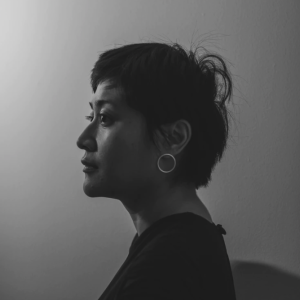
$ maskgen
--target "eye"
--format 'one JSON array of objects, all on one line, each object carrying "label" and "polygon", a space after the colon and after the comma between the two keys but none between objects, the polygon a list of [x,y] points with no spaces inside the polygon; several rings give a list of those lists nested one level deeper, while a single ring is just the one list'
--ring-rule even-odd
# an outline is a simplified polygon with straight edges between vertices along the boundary
[{"label": "eye", "polygon": [[[91,122],[93,121],[93,116],[89,115],[91,116],[86,116],[85,118]],[[106,118],[107,116],[109,120],[111,118],[109,117],[108,116],[104,114],[100,114],[100,117],[103,116]],[[105,121],[104,123],[106,123]]]},{"label": "eye", "polygon": [[93,119],[93,117],[91,116],[86,116],[85,118],[88,120],[92,121]]}]

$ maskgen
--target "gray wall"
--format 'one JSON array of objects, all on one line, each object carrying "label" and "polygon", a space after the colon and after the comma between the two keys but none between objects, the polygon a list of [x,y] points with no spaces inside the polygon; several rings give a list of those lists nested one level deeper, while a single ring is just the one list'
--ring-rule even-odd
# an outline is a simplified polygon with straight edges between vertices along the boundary
[{"label": "gray wall", "polygon": [[0,198],[0,299],[45,299],[97,299],[108,284],[126,257],[135,229],[127,212],[118,200],[103,198],[87,198],[82,189],[84,174],[80,160],[85,152],[77,148],[76,140],[88,122],[84,118],[90,111],[88,103],[92,96],[89,80],[90,71],[100,51],[122,44],[147,41],[176,41],[187,47],[203,34],[211,34],[205,45],[223,55],[233,64],[231,68],[236,86],[233,111],[235,122],[226,155],[213,174],[213,180],[208,188],[198,190],[198,194],[211,212],[214,222],[222,224],[227,232],[225,240],[233,268],[238,299],[294,299],[299,292],[300,262],[300,243],[299,130],[300,93],[299,74],[299,25],[300,1],[260,0],[208,0],[204,1],[154,0],[57,1],[1,0],[0,5],[0,135],[1,139]]}]

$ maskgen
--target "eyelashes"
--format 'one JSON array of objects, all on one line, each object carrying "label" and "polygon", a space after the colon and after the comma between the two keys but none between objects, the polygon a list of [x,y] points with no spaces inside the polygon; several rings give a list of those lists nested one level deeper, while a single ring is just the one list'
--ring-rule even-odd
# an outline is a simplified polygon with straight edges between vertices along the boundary
[{"label": "eyelashes", "polygon": [[94,120],[93,119],[93,117],[91,116],[85,116],[85,120],[86,119],[90,121]]},{"label": "eyelashes", "polygon": [[[93,116],[85,116],[85,119],[89,120],[91,123],[93,120]],[[110,117],[108,117],[108,116],[104,114],[100,114],[100,117],[103,116],[106,118],[110,119]],[[103,122],[106,123],[108,122]]]}]

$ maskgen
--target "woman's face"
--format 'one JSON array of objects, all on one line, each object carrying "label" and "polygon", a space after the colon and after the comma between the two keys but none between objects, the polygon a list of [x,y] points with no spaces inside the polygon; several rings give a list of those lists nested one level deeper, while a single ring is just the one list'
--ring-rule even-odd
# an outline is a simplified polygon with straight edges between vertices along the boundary
[{"label": "woman's face", "polygon": [[[93,173],[85,173],[85,177],[83,188],[86,195],[90,197],[106,197],[119,199],[126,202],[131,201],[140,197],[145,193],[150,192],[160,180],[156,164],[157,160],[157,155],[153,145],[147,137],[144,117],[138,112],[128,107],[121,94],[117,89],[105,89],[107,83],[102,83],[98,87],[91,102],[92,109],[91,114],[91,119],[85,129],[79,137],[77,143],[78,147],[86,151],[83,158],[99,167]],[[106,100],[108,103],[102,103],[101,100]]]}]

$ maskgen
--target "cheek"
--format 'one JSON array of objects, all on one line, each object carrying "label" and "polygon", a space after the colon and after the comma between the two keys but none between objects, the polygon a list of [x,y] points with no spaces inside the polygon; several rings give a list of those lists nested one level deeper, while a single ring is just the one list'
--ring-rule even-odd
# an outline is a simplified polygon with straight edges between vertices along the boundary
[{"label": "cheek", "polygon": [[137,178],[145,173],[150,171],[149,168],[153,167],[153,152],[145,135],[145,131],[139,122],[134,122],[132,121],[121,123],[119,127],[107,132],[107,135],[99,141],[100,154],[101,156],[100,163],[105,164],[105,172],[109,172],[113,176],[117,176],[118,178],[122,178],[126,180],[126,176]]},{"label": "cheek", "polygon": [[122,173],[122,176],[129,176],[138,180],[140,176],[144,176],[144,172],[148,172],[149,167],[151,164],[151,154],[149,150],[146,146],[141,140],[138,136],[130,135],[130,137],[128,136],[126,140],[124,139],[119,143],[115,153],[114,152],[115,160],[119,163],[119,168],[116,164],[116,168]]},{"label": "cheek", "polygon": [[107,134],[107,136],[102,136],[101,140],[98,140],[99,156],[99,164],[105,169],[105,173],[109,173],[112,175],[121,171],[125,168],[132,163],[133,158],[137,155],[136,150],[136,144],[133,139],[132,135],[127,134],[124,130],[120,130],[116,131],[112,131]]}]

